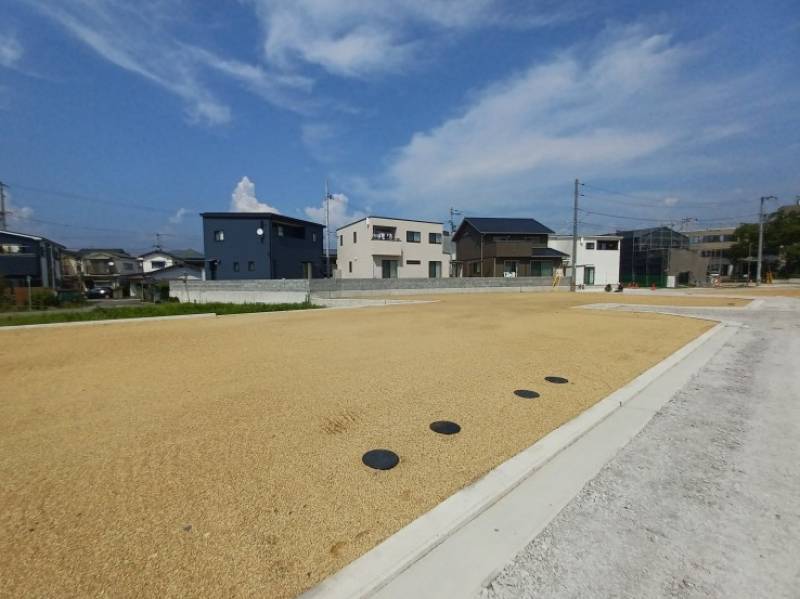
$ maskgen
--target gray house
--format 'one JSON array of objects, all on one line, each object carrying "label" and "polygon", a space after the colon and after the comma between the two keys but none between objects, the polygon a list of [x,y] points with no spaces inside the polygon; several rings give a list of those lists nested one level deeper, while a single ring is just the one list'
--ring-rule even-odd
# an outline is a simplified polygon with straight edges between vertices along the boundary
[{"label": "gray house", "polygon": [[324,275],[323,254],[323,226],[317,223],[271,213],[249,213],[218,212],[214,213],[202,213],[204,246],[206,263],[206,279],[211,280],[241,279],[318,278]]},{"label": "gray house", "polygon": [[26,286],[29,276],[31,286],[55,289],[60,288],[62,278],[60,257],[64,246],[42,237],[0,230],[0,275],[12,286]]}]

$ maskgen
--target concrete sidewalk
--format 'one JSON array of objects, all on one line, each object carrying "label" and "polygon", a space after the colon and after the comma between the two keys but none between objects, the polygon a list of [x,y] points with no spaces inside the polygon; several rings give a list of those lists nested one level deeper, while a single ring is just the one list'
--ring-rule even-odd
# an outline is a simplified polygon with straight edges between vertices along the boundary
[{"label": "concrete sidewalk", "polygon": [[627,445],[511,563],[485,583],[480,595],[493,599],[540,597],[800,597],[800,420],[800,300],[767,297],[758,310],[725,310],[676,308],[669,311],[738,321],[744,323],[719,351],[674,397],[633,441]]}]

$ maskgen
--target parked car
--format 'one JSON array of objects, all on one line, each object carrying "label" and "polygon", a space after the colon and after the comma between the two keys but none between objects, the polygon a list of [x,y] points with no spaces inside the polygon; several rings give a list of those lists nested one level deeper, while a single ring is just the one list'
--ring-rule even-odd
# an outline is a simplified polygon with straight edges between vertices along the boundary
[{"label": "parked car", "polygon": [[86,295],[87,299],[109,299],[113,297],[113,290],[109,287],[95,287],[87,290]]}]

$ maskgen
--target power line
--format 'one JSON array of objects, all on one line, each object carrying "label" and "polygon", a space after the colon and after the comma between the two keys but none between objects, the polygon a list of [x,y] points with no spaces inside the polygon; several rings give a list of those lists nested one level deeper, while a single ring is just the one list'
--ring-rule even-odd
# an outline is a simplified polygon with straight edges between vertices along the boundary
[{"label": "power line", "polygon": [[141,204],[103,199],[87,195],[59,190],[41,188],[13,183],[9,183],[7,187],[31,192],[63,197],[69,199],[93,203],[126,208],[170,215],[175,212],[172,210]]},{"label": "power line", "polygon": [[[660,200],[652,198],[647,198],[596,186],[588,183],[583,183],[585,187],[613,195],[629,198],[641,202],[639,205],[631,202],[625,203],[628,205],[638,205],[646,207],[657,207]],[[696,201],[689,201],[681,200],[680,205],[707,206],[727,206],[733,203],[749,201],[746,197],[738,200],[704,202]],[[604,198],[597,198],[603,201],[614,201]]]},{"label": "power line", "polygon": [[[72,229],[77,229],[95,232],[116,233],[120,233],[136,235],[148,235],[150,234],[140,230],[119,229],[107,227],[102,228],[79,225],[68,223],[64,223],[31,217],[20,217],[20,220],[42,224],[67,228]],[[196,239],[195,237],[186,235],[181,235],[170,233],[158,233],[158,235],[171,237],[181,239]],[[13,215],[13,212],[8,213]]]}]

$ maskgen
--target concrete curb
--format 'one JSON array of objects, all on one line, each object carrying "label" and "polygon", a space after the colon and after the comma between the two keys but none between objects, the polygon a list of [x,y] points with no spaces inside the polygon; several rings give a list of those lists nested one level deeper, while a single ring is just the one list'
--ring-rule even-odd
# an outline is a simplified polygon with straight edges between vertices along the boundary
[{"label": "concrete curb", "polygon": [[620,408],[656,379],[692,353],[726,327],[720,323],[570,421],[553,431],[519,454],[498,466],[478,481],[459,491],[341,570],[300,596],[303,599],[350,599],[362,598],[377,592],[467,524],[507,495],[557,455],[591,430]]},{"label": "concrete curb", "polygon": [[149,317],[110,319],[82,321],[32,324],[5,326],[0,327],[0,331],[28,329],[35,329],[61,327],[82,326],[120,324],[125,324],[169,320],[207,318],[213,318],[218,315],[215,313],[201,313],[199,314]]}]

